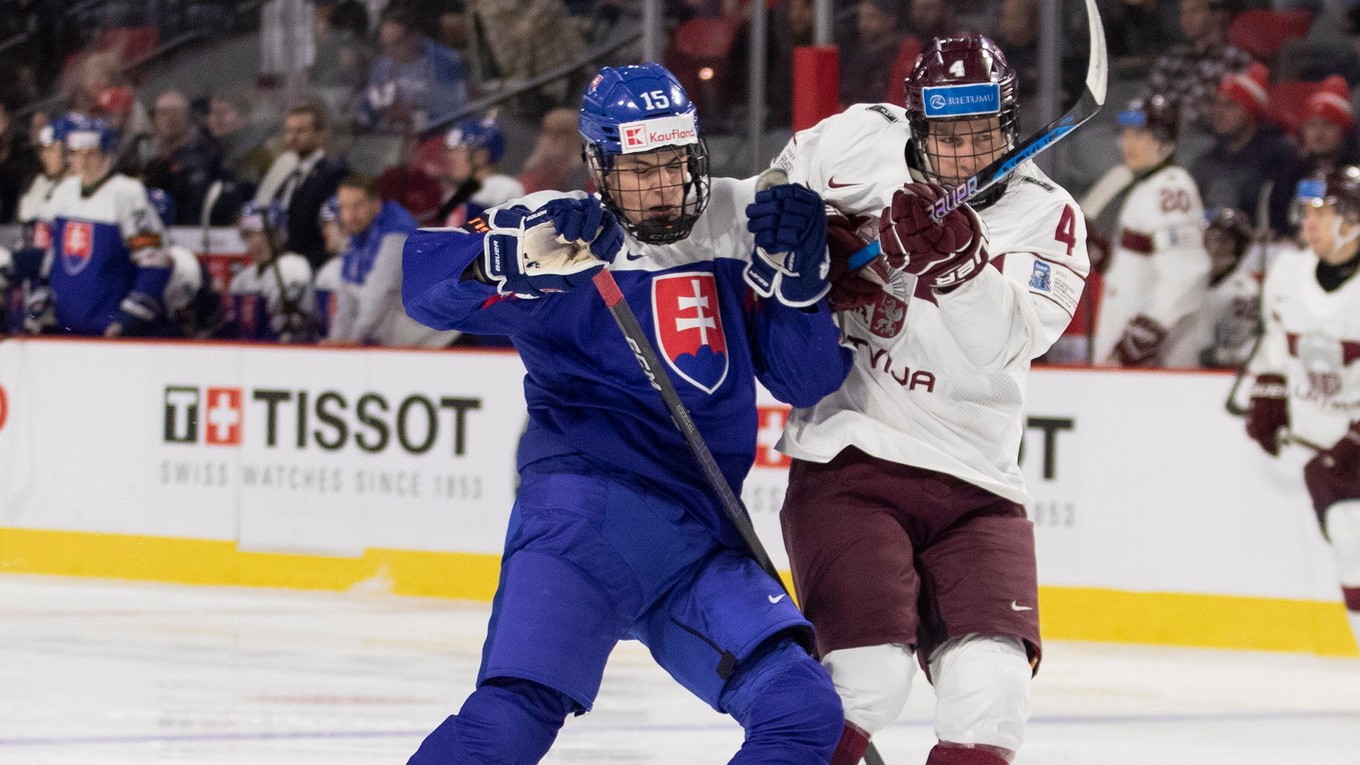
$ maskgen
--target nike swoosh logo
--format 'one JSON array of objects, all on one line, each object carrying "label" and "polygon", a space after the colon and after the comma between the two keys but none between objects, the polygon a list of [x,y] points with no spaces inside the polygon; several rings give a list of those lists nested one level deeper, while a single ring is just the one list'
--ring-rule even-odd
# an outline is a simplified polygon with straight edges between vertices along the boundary
[{"label": "nike swoosh logo", "polygon": [[1034,607],[1023,606],[1019,605],[1016,601],[1012,601],[1011,606],[1012,610],[1017,612],[1022,611],[1032,611]]},{"label": "nike swoosh logo", "polygon": [[860,182],[841,183],[837,182],[833,176],[827,183],[828,187],[834,189],[862,185]]},{"label": "nike swoosh logo", "polygon": [[781,594],[777,596],[771,595],[767,597],[771,604],[776,604],[782,600],[785,596],[785,594]]},{"label": "nike swoosh logo", "polygon": [[634,261],[639,259],[644,256],[638,254],[634,254],[630,252],[626,252],[625,255],[627,261]]}]

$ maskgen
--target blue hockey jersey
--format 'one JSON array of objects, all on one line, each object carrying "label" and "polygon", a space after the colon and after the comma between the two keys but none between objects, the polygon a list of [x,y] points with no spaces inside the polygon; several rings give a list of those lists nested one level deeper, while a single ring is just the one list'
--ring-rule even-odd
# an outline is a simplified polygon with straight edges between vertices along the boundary
[{"label": "blue hockey jersey", "polygon": [[[510,336],[526,365],[525,391],[531,421],[519,453],[520,468],[542,460],[585,457],[605,470],[627,473],[677,498],[710,527],[723,544],[740,548],[740,536],[717,502],[659,396],[650,385],[598,293],[590,286],[534,300],[500,296],[494,287],[460,278],[465,268],[483,252],[483,236],[456,229],[422,229],[409,237],[404,254],[403,298],[409,315],[433,328]],[[809,406],[841,385],[851,360],[824,301],[813,310],[792,309],[772,300],[757,300],[741,275],[755,248],[743,211],[755,194],[754,180],[713,179],[710,204],[688,238],[669,245],[647,245],[628,235],[625,249],[609,268],[650,338],[728,482],[737,496],[756,454],[756,378],[778,398],[795,406]],[[584,195],[544,192],[507,203],[536,209],[552,198]]]},{"label": "blue hockey jersey", "polygon": [[141,292],[153,300],[160,300],[170,275],[170,260],[161,248],[162,224],[149,202],[142,182],[122,175],[112,175],[91,189],[84,189],[78,176],[67,178],[56,187],[49,202],[51,269],[49,280],[55,297],[58,331],[84,335],[98,335],[121,316],[120,302],[132,292]]}]

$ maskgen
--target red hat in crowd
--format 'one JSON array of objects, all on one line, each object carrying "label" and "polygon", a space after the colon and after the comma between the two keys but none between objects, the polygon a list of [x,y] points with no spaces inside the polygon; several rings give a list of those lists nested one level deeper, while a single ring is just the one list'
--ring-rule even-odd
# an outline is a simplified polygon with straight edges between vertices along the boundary
[{"label": "red hat in crowd", "polygon": [[131,113],[134,96],[132,89],[125,87],[109,87],[100,92],[98,99],[100,110],[105,114],[111,115],[126,116]]},{"label": "red hat in crowd", "polygon": [[1353,127],[1354,121],[1350,90],[1344,78],[1338,75],[1333,75],[1326,78],[1321,85],[1321,89],[1309,97],[1306,108],[1306,118],[1320,118],[1336,124],[1345,131]]},{"label": "red hat in crowd", "polygon": [[1267,67],[1259,62],[1253,62],[1246,70],[1225,75],[1219,83],[1218,95],[1237,101],[1254,118],[1260,118],[1266,111],[1269,101],[1268,96],[1269,76]]}]

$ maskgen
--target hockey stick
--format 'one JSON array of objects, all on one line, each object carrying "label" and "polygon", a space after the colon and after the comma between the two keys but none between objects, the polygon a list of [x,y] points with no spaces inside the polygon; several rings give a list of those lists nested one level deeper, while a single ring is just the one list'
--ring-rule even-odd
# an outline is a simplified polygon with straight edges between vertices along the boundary
[{"label": "hockey stick", "polygon": [[748,515],[733,492],[690,414],[679,397],[669,376],[662,366],[655,350],[608,268],[599,271],[593,278],[594,285],[601,296],[652,387],[659,392],[674,424],[681,434],[726,514],[737,528],[748,550],[764,571],[783,587],[783,582],[758,537]]},{"label": "hockey stick", "polygon": [[1084,90],[1075,105],[1066,113],[953,189],[934,204],[931,215],[937,224],[948,214],[969,200],[1007,179],[1024,163],[1050,147],[1096,114],[1104,104],[1107,90],[1108,62],[1104,31],[1095,0],[1085,0],[1090,46],[1090,52]]}]

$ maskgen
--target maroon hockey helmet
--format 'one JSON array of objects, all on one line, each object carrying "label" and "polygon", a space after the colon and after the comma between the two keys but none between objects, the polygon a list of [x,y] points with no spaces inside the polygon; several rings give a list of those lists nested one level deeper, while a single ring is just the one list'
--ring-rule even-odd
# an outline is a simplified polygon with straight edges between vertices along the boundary
[{"label": "maroon hockey helmet", "polygon": [[1350,223],[1360,222],[1360,166],[1341,166],[1300,181],[1296,188],[1293,209],[1295,222],[1302,221],[1303,208],[1333,205],[1341,218]]},{"label": "maroon hockey helmet", "polygon": [[1156,139],[1165,144],[1175,144],[1179,135],[1180,112],[1176,102],[1160,94],[1155,94],[1149,96],[1136,98],[1130,101],[1117,117],[1117,124],[1123,127],[1145,129],[1151,132]]},{"label": "maroon hockey helmet", "polygon": [[1224,207],[1207,210],[1205,214],[1204,246],[1210,257],[1211,267],[1211,283],[1215,283],[1234,268],[1245,254],[1253,238],[1253,230],[1251,222],[1246,214],[1236,209]]},{"label": "maroon hockey helmet", "polygon": [[[913,137],[908,150],[913,167],[934,184],[957,186],[1016,144],[1018,127],[1018,75],[994,42],[985,36],[973,34],[957,37],[933,38],[924,48],[905,83],[905,103]],[[978,209],[998,199],[1005,186],[1001,184],[969,203]]]}]

